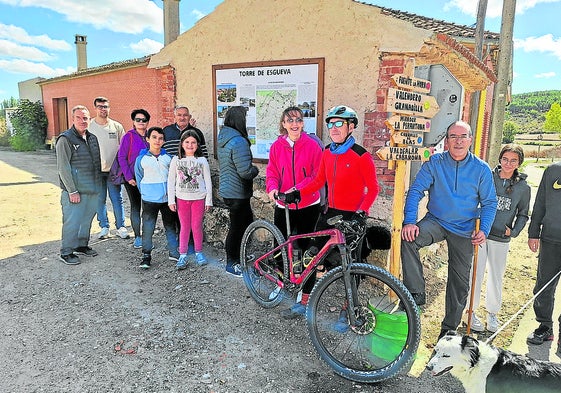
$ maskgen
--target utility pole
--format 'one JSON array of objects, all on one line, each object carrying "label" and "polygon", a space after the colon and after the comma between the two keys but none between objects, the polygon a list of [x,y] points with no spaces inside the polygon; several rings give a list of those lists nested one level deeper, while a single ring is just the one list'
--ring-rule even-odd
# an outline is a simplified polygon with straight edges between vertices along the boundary
[{"label": "utility pole", "polygon": [[489,152],[489,157],[494,158],[498,157],[501,147],[505,113],[507,92],[511,82],[512,55],[513,53],[513,29],[515,16],[516,0],[504,0],[501,27],[499,47],[498,70],[498,81],[495,87],[493,95],[493,108],[491,118],[490,147]]},{"label": "utility pole", "polygon": [[[483,49],[485,25],[485,20],[487,5],[487,0],[479,0],[477,14],[475,37],[475,56],[481,61],[483,57]],[[480,99],[480,91],[476,91],[471,94],[470,103],[470,125],[474,134],[477,130]]]}]

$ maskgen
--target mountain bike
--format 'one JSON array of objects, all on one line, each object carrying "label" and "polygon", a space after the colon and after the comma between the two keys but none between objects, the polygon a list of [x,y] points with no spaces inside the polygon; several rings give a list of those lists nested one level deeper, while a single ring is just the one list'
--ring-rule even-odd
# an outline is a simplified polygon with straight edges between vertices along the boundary
[{"label": "mountain bike", "polygon": [[[412,363],[420,341],[420,318],[418,309],[411,295],[402,282],[382,268],[362,262],[361,251],[367,228],[365,219],[343,220],[341,215],[329,219],[328,223],[332,228],[306,234],[290,235],[286,241],[279,228],[264,219],[252,222],[243,235],[241,249],[241,267],[245,284],[252,298],[263,308],[274,308],[282,301],[284,291],[294,296],[318,268],[328,264],[328,255],[335,249],[340,256],[340,264],[326,272],[316,283],[310,295],[306,311],[307,328],[311,342],[322,360],[339,375],[353,381],[370,383],[383,381],[409,369]],[[327,238],[321,249],[302,254],[297,247],[298,239]],[[287,208],[286,210],[287,233],[291,234]],[[279,193],[278,198],[283,201],[284,195]]]}]

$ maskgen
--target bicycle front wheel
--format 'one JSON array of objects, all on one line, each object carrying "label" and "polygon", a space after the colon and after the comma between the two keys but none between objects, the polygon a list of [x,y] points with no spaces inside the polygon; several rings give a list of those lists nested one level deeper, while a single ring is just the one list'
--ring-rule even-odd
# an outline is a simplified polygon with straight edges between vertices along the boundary
[{"label": "bicycle front wheel", "polygon": [[[281,292],[274,279],[280,279],[282,264],[287,264],[287,256],[286,249],[283,247],[275,253],[267,254],[276,247],[284,242],[284,237],[278,228],[270,222],[263,220],[257,220],[250,224],[243,235],[241,248],[240,263],[245,284],[252,298],[261,306],[265,308],[272,308],[278,305],[282,300]],[[260,271],[253,266],[258,259]]]},{"label": "bicycle front wheel", "polygon": [[[418,309],[410,293],[400,281],[384,269],[363,263],[350,264],[351,288],[355,302],[353,311],[347,308],[346,290],[341,266],[330,271],[316,284],[311,294],[307,309],[307,325],[311,341],[321,358],[338,374],[350,380],[369,383],[383,381],[409,369],[419,344],[421,327]],[[352,311],[358,320],[354,325],[349,322],[348,316]]]}]

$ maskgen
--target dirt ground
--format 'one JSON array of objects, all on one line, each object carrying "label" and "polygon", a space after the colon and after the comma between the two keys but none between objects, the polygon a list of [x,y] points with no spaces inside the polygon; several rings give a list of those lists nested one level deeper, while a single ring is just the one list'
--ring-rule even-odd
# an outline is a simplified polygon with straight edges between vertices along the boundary
[{"label": "dirt ground", "polygon": [[[113,237],[100,241],[93,235],[90,245],[100,253],[96,258],[82,257],[82,264],[68,267],[57,259],[60,243],[61,217],[55,155],[51,152],[19,153],[0,151],[0,241],[0,392],[396,392],[442,393],[463,391],[459,383],[448,375],[435,379],[423,370],[432,349],[442,315],[442,290],[445,277],[440,258],[426,258],[425,265],[432,270],[429,291],[429,303],[423,311],[423,340],[416,363],[410,373],[376,385],[359,384],[337,377],[317,356],[309,341],[304,320],[286,321],[279,316],[279,311],[291,304],[287,301],[276,310],[261,309],[250,297],[241,279],[224,274],[224,250],[205,245],[205,251],[211,263],[204,267],[189,266],[185,271],[175,271],[174,262],[168,260],[163,234],[156,235],[152,269],[148,271],[139,270],[140,252],[132,248],[132,241]],[[535,257],[519,266],[508,267],[504,315],[521,306],[520,293],[530,294],[535,274]],[[507,342],[510,336],[506,334],[499,339]],[[92,235],[99,230],[94,221]]]}]

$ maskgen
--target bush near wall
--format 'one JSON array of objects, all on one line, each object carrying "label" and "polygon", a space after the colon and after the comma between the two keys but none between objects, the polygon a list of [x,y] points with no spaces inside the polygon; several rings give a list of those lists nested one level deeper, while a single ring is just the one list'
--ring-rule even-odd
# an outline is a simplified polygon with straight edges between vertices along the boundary
[{"label": "bush near wall", "polygon": [[14,134],[10,139],[10,144],[15,151],[32,151],[45,146],[45,141],[47,129],[47,117],[42,104],[38,101],[34,103],[25,99],[20,101],[19,105],[10,118],[14,129]]},{"label": "bush near wall", "polygon": [[0,117],[0,147],[6,147],[10,146],[10,136],[7,127],[6,123],[6,119],[2,117]]}]

